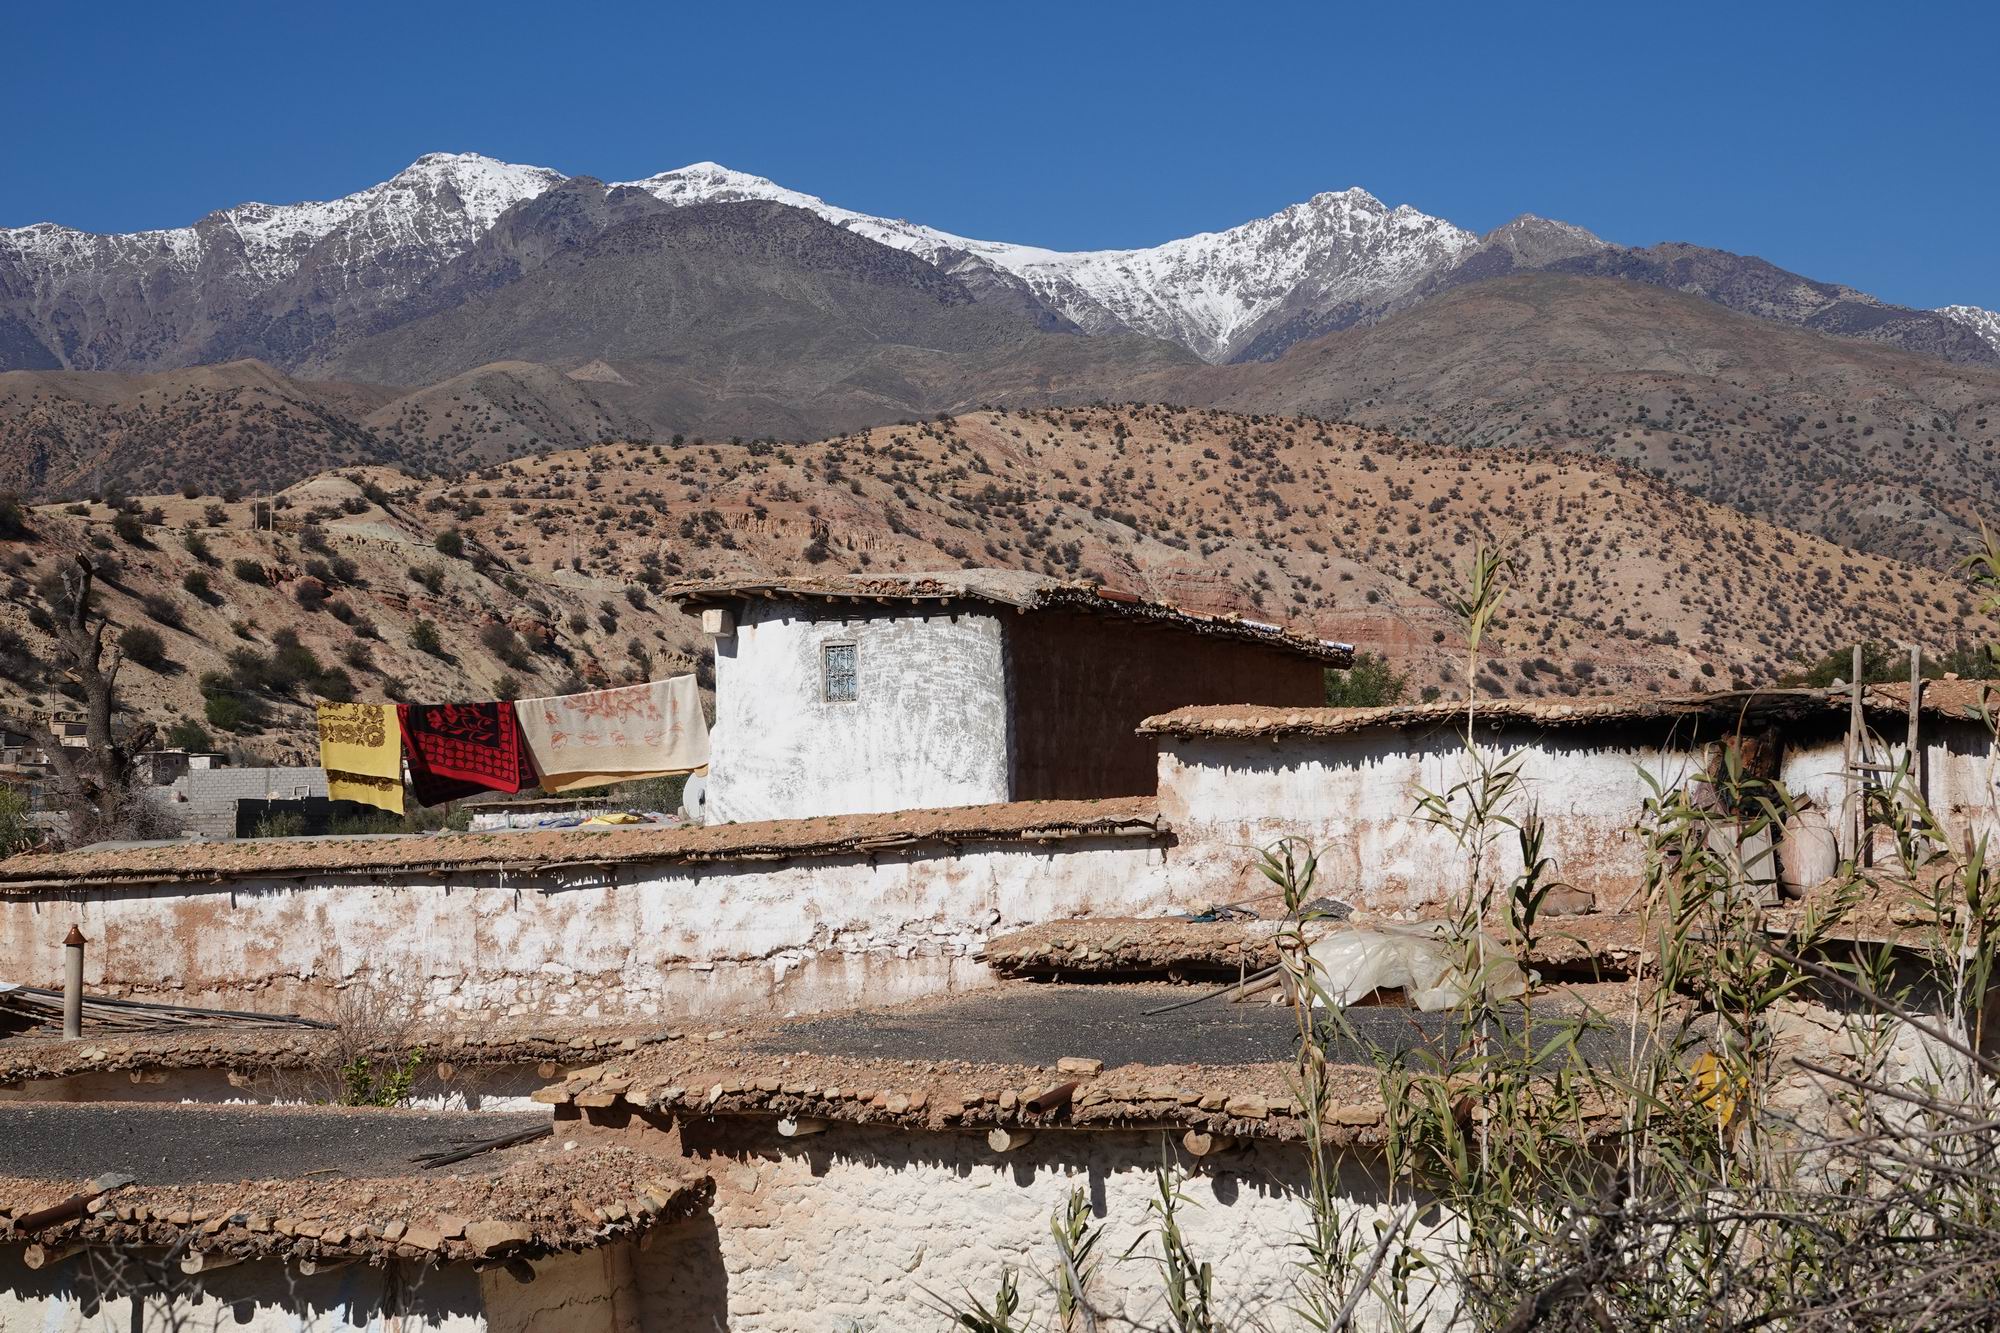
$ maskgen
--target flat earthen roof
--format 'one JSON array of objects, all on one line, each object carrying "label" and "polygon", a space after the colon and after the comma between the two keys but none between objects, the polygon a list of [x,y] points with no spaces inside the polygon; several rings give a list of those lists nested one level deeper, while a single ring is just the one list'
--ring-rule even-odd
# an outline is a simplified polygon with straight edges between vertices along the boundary
[{"label": "flat earthen roof", "polygon": [[[1770,690],[1676,697],[1614,696],[1559,701],[1507,699],[1479,701],[1475,716],[1481,726],[1530,724],[1545,727],[1579,727],[1625,722],[1733,721],[1740,716],[1759,721],[1828,714],[1828,693],[1818,690]],[[1408,729],[1463,726],[1468,712],[1464,701],[1439,701],[1370,707],[1310,708],[1249,705],[1191,706],[1144,720],[1140,733],[1181,737],[1244,738],[1345,735],[1375,729]]]},{"label": "flat earthen roof", "polygon": [[686,583],[667,588],[663,595],[689,608],[758,598],[884,604],[903,603],[976,602],[1023,611],[1066,610],[1108,615],[1260,644],[1302,654],[1341,668],[1351,663],[1353,647],[1270,623],[1191,611],[1090,582],[1066,581],[1025,571],[987,568],[899,574],[753,579],[723,579]]},{"label": "flat earthen roof", "polygon": [[[260,1257],[328,1263],[353,1259],[475,1260],[526,1257],[611,1243],[706,1206],[710,1179],[668,1159],[616,1145],[568,1149],[550,1135],[426,1170],[415,1158],[547,1126],[548,1116],[274,1107],[21,1103],[0,1107],[0,1230],[9,1241],[54,1252],[74,1244],[180,1247],[195,1263]],[[38,1222],[37,1212],[85,1196],[74,1216]],[[105,1190],[99,1182],[127,1176],[133,1181]]]},{"label": "flat earthen roof", "polygon": [[[992,938],[983,946],[982,959],[1002,976],[1088,980],[1105,977],[1228,976],[1261,970],[1279,962],[1277,939],[1287,923],[1275,919],[1201,922],[1172,918],[1090,918],[1039,924]],[[1626,979],[1648,968],[1654,956],[1637,913],[1588,913],[1541,918],[1533,950],[1523,965],[1546,971]],[[1416,922],[1358,913],[1343,922],[1313,922],[1304,927],[1308,939],[1352,927],[1410,928]]]},{"label": "flat earthen roof", "polygon": [[[182,1070],[226,1070],[248,1081],[270,1077],[293,1083],[298,1071],[322,1071],[338,1065],[342,1048],[339,1035],[311,1029],[210,1025],[141,1032],[95,1031],[86,1020],[81,1040],[66,1040],[44,1029],[0,1038],[0,1088],[36,1080],[122,1072],[134,1074]],[[412,1049],[422,1049],[428,1071],[442,1081],[463,1080],[475,1086],[482,1070],[531,1064],[546,1068],[548,1078],[666,1039],[666,1030],[656,1021],[597,1024],[552,1020],[538,1026],[477,1023],[469,1031],[443,1020],[436,1024],[419,1024],[393,1041],[385,1040],[371,1052],[400,1061]]]},{"label": "flat earthen roof", "polygon": [[[1988,713],[2000,714],[2000,681],[1955,680],[1930,680],[1922,682],[1921,709],[1925,715],[1963,720],[1983,720]],[[1907,682],[1866,686],[1864,692],[1864,706],[1875,713],[1907,713],[1909,687]],[[1835,691],[1835,702],[1846,699],[1846,691]]]},{"label": "flat earthen roof", "polygon": [[[1763,723],[1812,717],[1839,718],[1850,705],[1847,688],[1774,687],[1676,696],[1616,695],[1558,700],[1493,699],[1479,701],[1475,715],[1481,726],[1532,725],[1547,727],[1581,727],[1625,722],[1736,721]],[[1138,729],[1143,734],[1214,738],[1342,735],[1375,729],[1413,729],[1463,725],[1467,710],[1464,701],[1438,701],[1346,708],[1231,705],[1188,707],[1146,719]],[[1925,716],[1979,721],[1984,706],[2000,714],[2000,682],[1933,680],[1923,683],[1921,710]],[[1907,713],[1909,689],[1907,683],[1864,686],[1863,706],[1875,720]]]},{"label": "flat earthen roof", "polygon": [[[1300,1139],[1306,1122],[1295,1092],[1296,1013],[1288,1007],[1216,1001],[1153,1016],[1143,1010],[1202,992],[1172,985],[1010,983],[886,1008],[786,1020],[740,1029],[694,1034],[571,1076],[533,1095],[566,1114],[639,1112],[689,1121],[722,1117],[818,1120],[924,1131],[1126,1129],[1189,1131],[1239,1138]],[[1336,1045],[1328,1071],[1327,1115],[1334,1142],[1380,1144],[1384,1136],[1380,1073],[1359,1048]],[[1630,1006],[1627,988],[1609,985],[1559,988],[1538,999],[1538,1012],[1573,1012],[1586,1004],[1606,1022],[1586,1057],[1614,1063],[1625,1039],[1618,1013]],[[1444,1038],[1452,1016],[1389,1007],[1348,1009],[1347,1020],[1392,1048]]]},{"label": "flat earthen roof", "polygon": [[756,822],[676,829],[621,828],[155,843],[17,856],[0,862],[0,897],[100,887],[383,873],[422,874],[493,872],[548,874],[634,863],[692,863],[827,858],[929,846],[1092,837],[1158,838],[1168,832],[1150,796],[1098,800],[1038,801]]}]

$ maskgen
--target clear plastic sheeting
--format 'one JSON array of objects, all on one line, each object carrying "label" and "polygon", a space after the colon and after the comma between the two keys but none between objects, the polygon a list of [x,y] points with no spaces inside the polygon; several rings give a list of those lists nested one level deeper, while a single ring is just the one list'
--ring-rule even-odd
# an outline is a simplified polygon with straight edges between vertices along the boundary
[{"label": "clear plastic sheeting", "polygon": [[[1475,936],[1469,951],[1431,931],[1363,927],[1332,932],[1313,943],[1308,950],[1326,998],[1343,1007],[1357,1003],[1376,990],[1402,990],[1413,1007],[1429,1013],[1462,1004],[1478,988],[1489,1002],[1517,997],[1527,992],[1527,977],[1501,942],[1484,933]],[[1479,961],[1472,976],[1465,973],[1458,955],[1467,953]]]}]

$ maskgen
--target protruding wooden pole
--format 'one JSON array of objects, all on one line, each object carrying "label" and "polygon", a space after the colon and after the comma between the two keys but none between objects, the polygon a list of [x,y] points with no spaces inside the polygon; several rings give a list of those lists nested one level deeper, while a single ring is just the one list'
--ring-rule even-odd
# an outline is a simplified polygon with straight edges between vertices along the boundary
[{"label": "protruding wooden pole", "polygon": [[39,1243],[31,1243],[24,1248],[22,1255],[25,1266],[32,1270],[52,1268],[79,1253],[84,1248],[81,1243],[46,1245]]},{"label": "protruding wooden pole", "polygon": [[1022,1146],[1032,1139],[1033,1131],[1025,1129],[1011,1129],[996,1127],[988,1131],[987,1140],[990,1149],[997,1153],[1007,1153]]},{"label": "protruding wooden pole", "polygon": [[[207,1251],[191,1250],[179,1260],[180,1271],[189,1276],[216,1271],[243,1262],[243,1256],[216,1250]],[[306,1267],[307,1261],[301,1261],[301,1271],[310,1275],[311,1270]]]}]

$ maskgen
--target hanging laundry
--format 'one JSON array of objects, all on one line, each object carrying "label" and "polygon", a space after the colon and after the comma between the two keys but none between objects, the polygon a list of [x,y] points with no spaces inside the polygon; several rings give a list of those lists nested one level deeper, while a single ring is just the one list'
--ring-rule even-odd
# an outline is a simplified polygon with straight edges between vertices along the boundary
[{"label": "hanging laundry", "polygon": [[326,770],[329,799],[357,802],[400,814],[404,811],[401,733],[391,705],[364,703],[332,703],[323,701],[317,704],[316,719],[322,769]]},{"label": "hanging laundry", "polygon": [[535,775],[516,720],[514,704],[505,701],[464,704],[400,705],[397,711],[414,796],[420,805],[428,807],[485,791],[515,793],[534,784]]},{"label": "hanging laundry", "polygon": [[544,790],[555,792],[705,770],[709,760],[708,730],[695,679],[690,675],[614,689],[517,701],[516,720]]}]

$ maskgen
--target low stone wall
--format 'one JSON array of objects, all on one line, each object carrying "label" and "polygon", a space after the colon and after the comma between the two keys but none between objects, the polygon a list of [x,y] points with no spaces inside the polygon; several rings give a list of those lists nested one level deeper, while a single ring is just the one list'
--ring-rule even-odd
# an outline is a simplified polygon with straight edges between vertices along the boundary
[{"label": "low stone wall", "polygon": [[[1183,895],[1263,897],[1272,890],[1253,865],[1254,849],[1288,836],[1303,837],[1320,855],[1317,891],[1378,910],[1437,907],[1463,891],[1469,858],[1449,831],[1426,822],[1417,811],[1425,791],[1443,792],[1472,774],[1459,734],[1442,728],[1427,732],[1385,729],[1328,736],[1294,735],[1268,739],[1160,735],[1160,806],[1178,837],[1172,880]],[[1673,784],[1694,774],[1702,763],[1699,747],[1671,742],[1650,745],[1588,733],[1520,728],[1481,734],[1481,744],[1492,759],[1519,748],[1522,783],[1512,814],[1538,809],[1546,824],[1547,849],[1564,884],[1593,897],[1600,910],[1616,910],[1642,879],[1644,847],[1634,829],[1647,791],[1641,770]],[[1489,870],[1501,883],[1519,872],[1520,859],[1511,837],[1497,840]]]},{"label": "low stone wall", "polygon": [[986,968],[972,957],[989,933],[1067,916],[1156,914],[1175,905],[1161,874],[1164,850],[1146,838],[1072,837],[1057,841],[1008,841],[786,861],[625,862],[578,873],[467,872],[448,875],[377,870],[129,887],[47,888],[0,904],[0,976],[35,984],[60,985],[63,937],[74,923],[87,937],[86,986],[92,993],[199,1005],[367,1017],[367,1010],[516,1017],[700,1019],[876,1004],[986,982]]}]

